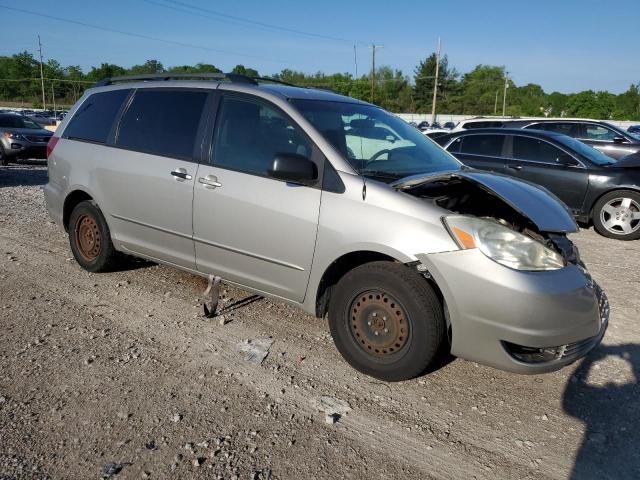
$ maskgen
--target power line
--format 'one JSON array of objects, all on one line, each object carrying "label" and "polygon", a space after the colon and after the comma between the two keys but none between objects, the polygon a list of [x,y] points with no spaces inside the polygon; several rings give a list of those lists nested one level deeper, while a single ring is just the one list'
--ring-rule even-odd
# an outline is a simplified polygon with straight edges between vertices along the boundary
[{"label": "power line", "polygon": [[[350,39],[294,29],[238,16],[232,15],[198,6],[185,2],[177,0],[162,0],[162,2],[155,0],[142,0],[148,3],[194,15],[199,15],[196,12],[204,13],[207,18],[219,17],[226,20],[231,20],[240,23],[304,36],[322,39],[350,43],[354,42]],[[168,3],[182,7],[182,10],[167,4]],[[213,18],[218,20],[220,18]]]},{"label": "power line", "polygon": [[228,51],[213,48],[205,46],[181,42],[135,33],[124,31],[83,22],[28,10],[0,5],[0,8],[22,13],[41,17],[94,29],[115,33],[137,38],[165,43],[190,48],[205,50],[224,54],[256,59],[281,64],[287,64],[287,62],[265,58],[259,56]]}]

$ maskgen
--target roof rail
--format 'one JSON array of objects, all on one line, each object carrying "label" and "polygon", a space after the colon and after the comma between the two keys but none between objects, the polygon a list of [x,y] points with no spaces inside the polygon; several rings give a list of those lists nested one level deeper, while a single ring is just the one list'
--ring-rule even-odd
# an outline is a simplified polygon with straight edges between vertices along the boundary
[{"label": "roof rail", "polygon": [[253,76],[255,77],[248,77],[258,82],[269,82],[293,87],[297,87],[299,86],[288,82],[287,82],[269,77]]},{"label": "roof rail", "polygon": [[[162,72],[164,73],[147,74],[143,74],[105,78],[95,83],[92,87],[98,87],[110,85],[116,82],[131,81],[167,81],[173,79],[212,79],[221,80],[225,79],[237,83],[244,83],[258,85],[257,79],[264,80],[270,80],[262,77],[253,78],[248,76],[232,73],[202,73],[198,72],[194,73],[182,72]],[[276,80],[271,81],[279,82]]]}]

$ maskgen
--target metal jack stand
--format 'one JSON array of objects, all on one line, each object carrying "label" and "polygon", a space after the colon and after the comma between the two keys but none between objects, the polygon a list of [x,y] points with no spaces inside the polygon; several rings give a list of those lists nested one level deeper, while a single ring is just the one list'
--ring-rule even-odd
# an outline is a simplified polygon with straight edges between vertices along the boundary
[{"label": "metal jack stand", "polygon": [[219,299],[219,289],[221,277],[212,275],[209,275],[208,287],[206,289],[203,294],[203,300],[204,316],[207,318],[211,318],[215,317]]}]

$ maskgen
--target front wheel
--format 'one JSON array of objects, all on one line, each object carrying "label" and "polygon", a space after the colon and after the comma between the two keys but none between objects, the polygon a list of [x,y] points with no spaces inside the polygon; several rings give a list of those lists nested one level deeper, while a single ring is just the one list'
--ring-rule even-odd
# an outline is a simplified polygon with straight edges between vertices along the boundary
[{"label": "front wheel", "polygon": [[635,240],[640,238],[640,193],[630,190],[620,190],[607,193],[600,198],[596,203],[593,210],[593,221],[595,229],[602,235],[611,238],[628,241],[629,240]]},{"label": "front wheel", "polygon": [[409,379],[421,374],[436,361],[446,337],[446,324],[442,305],[430,284],[417,272],[402,264],[389,262],[373,262],[358,267],[349,272],[338,282],[329,304],[329,320],[331,333],[338,350],[351,366],[364,373],[386,381],[397,381]]}]

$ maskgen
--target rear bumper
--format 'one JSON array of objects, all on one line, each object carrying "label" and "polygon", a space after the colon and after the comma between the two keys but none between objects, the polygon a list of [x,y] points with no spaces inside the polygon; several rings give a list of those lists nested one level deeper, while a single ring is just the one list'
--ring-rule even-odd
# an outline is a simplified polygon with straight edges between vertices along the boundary
[{"label": "rear bumper", "polygon": [[[452,355],[512,372],[532,374],[557,370],[581,358],[599,344],[608,326],[609,307],[606,297],[584,269],[572,264],[560,270],[544,272],[526,272],[509,269],[489,259],[478,249],[417,256],[429,270],[442,292],[447,305],[452,331]],[[542,361],[520,360],[518,352],[539,350],[549,359]]]},{"label": "rear bumper", "polygon": [[58,226],[64,228],[63,219],[63,211],[64,195],[61,187],[50,181],[43,187],[43,189],[45,200],[45,204],[50,217]]}]

